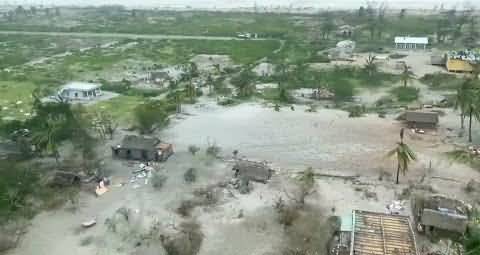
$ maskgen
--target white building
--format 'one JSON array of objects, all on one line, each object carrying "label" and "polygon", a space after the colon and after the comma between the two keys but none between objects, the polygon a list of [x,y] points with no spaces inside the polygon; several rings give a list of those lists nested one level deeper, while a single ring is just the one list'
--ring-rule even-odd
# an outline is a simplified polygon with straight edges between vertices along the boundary
[{"label": "white building", "polygon": [[421,48],[426,49],[427,44],[428,46],[429,41],[428,37],[410,37],[406,36],[408,37],[395,37],[394,41],[397,49],[414,49]]},{"label": "white building", "polygon": [[72,82],[63,86],[58,93],[58,95],[61,99],[70,100],[91,100],[102,95],[102,93],[100,89],[101,85],[99,84],[80,82]]}]

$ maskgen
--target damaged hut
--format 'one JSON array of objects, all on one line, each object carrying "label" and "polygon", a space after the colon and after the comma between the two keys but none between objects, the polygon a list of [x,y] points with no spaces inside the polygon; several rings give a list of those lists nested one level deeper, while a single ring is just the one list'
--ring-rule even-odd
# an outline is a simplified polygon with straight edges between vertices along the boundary
[{"label": "damaged hut", "polygon": [[112,147],[112,154],[114,157],[133,160],[158,161],[163,161],[167,160],[169,156],[173,155],[173,148],[172,144],[162,142],[157,138],[139,136],[129,135],[124,137],[122,144]]},{"label": "damaged hut", "polygon": [[250,181],[254,181],[258,182],[265,183],[271,178],[273,170],[264,162],[259,162],[244,160],[238,160],[235,164],[232,169],[235,173],[236,178],[246,179]]},{"label": "damaged hut", "polygon": [[441,195],[433,195],[428,197],[418,196],[412,200],[414,216],[419,226],[419,230],[423,231],[427,234],[431,234],[435,231],[440,230],[461,234],[465,233],[468,223],[468,216],[469,206],[464,203],[464,202]]}]

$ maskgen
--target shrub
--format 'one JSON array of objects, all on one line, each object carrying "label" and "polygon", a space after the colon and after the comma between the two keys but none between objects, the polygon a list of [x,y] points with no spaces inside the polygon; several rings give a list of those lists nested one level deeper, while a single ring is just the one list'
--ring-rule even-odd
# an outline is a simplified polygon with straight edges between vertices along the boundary
[{"label": "shrub", "polygon": [[353,105],[355,106],[350,106],[346,109],[349,113],[349,118],[351,118],[362,117],[366,111],[365,106],[361,105]]},{"label": "shrub", "polygon": [[200,149],[199,147],[194,145],[190,145],[188,148],[188,151],[193,155],[195,155]]},{"label": "shrub", "polygon": [[181,202],[179,207],[177,208],[176,212],[180,215],[184,217],[187,217],[191,215],[191,213],[193,210],[197,205],[194,201],[190,200],[185,200]]},{"label": "shrub", "polygon": [[215,157],[219,157],[218,156],[221,151],[221,148],[217,145],[215,144],[217,143],[212,143],[211,145],[210,143],[206,150],[206,154],[209,156]]},{"label": "shrub", "polygon": [[409,56],[405,54],[393,53],[394,54],[390,54],[389,57],[389,58],[394,59],[401,59],[406,57]]},{"label": "shrub", "polygon": [[162,244],[166,251],[168,255],[194,255],[198,253],[200,249],[204,236],[202,232],[198,223],[192,220],[188,221],[180,224],[180,229],[179,233],[173,236],[169,237],[162,237]]},{"label": "shrub", "polygon": [[196,174],[197,170],[194,168],[189,168],[184,174],[184,179],[187,183],[191,183],[196,181]]},{"label": "shrub", "polygon": [[152,176],[151,180],[152,186],[156,189],[161,189],[165,183],[167,179],[167,177],[161,174],[156,173]]},{"label": "shrub", "polygon": [[171,107],[167,107],[170,105],[162,101],[150,100],[146,102],[137,106],[134,110],[134,116],[137,126],[141,134],[149,133],[153,132],[158,126],[165,126],[168,122],[168,113],[171,112]]},{"label": "shrub", "polygon": [[392,95],[394,95],[397,99],[398,101],[403,102],[410,102],[414,101],[418,99],[419,90],[417,88],[409,87],[396,87],[391,90]]},{"label": "shrub", "polygon": [[329,89],[334,93],[336,101],[337,100],[343,100],[352,98],[354,94],[354,87],[352,83],[348,81],[344,80],[346,81],[341,81],[332,86],[331,85]]}]

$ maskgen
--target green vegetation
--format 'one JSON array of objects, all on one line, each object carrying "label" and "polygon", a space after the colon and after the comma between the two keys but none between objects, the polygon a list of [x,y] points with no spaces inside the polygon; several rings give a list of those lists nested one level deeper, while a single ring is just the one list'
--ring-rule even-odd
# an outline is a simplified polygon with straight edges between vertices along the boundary
[{"label": "green vegetation", "polygon": [[395,87],[390,91],[392,95],[396,97],[396,99],[400,102],[410,102],[414,101],[418,99],[419,90],[417,88],[409,87]]},{"label": "green vegetation", "polygon": [[477,156],[473,154],[468,151],[462,150],[453,150],[455,151],[446,152],[447,157],[448,157],[453,160],[470,166],[473,168],[478,169],[480,168],[480,160]]},{"label": "green vegetation", "polygon": [[176,106],[159,100],[150,100],[140,104],[134,108],[134,116],[136,127],[141,134],[148,134],[153,132],[156,128],[165,126],[168,122],[168,115],[176,111]]},{"label": "green vegetation", "polygon": [[455,90],[460,86],[463,81],[455,75],[454,74],[442,73],[437,73],[433,74],[427,74],[422,77],[421,77],[420,81],[428,85],[430,89],[435,90]]}]

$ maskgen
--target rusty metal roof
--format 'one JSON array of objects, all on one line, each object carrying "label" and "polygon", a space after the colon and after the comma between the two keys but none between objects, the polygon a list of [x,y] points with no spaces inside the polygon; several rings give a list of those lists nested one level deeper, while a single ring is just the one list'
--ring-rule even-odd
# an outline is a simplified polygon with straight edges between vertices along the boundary
[{"label": "rusty metal roof", "polygon": [[357,210],[353,212],[353,222],[352,237],[350,255],[417,255],[417,251],[415,241],[415,236],[409,218],[405,216],[394,215],[361,211]]}]

